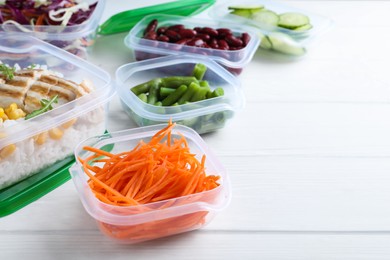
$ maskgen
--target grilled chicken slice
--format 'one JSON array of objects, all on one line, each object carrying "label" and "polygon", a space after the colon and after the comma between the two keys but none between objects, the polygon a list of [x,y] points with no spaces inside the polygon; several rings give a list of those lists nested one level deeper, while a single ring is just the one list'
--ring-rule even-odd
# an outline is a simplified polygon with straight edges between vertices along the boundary
[{"label": "grilled chicken slice", "polygon": [[49,99],[58,94],[58,103],[53,106],[58,106],[67,103],[90,92],[91,88],[84,85],[83,83],[79,85],[72,81],[61,78],[47,70],[37,69],[33,69],[31,70],[22,70],[15,72],[15,77],[11,80],[7,79],[6,76],[0,73],[0,107],[8,107],[11,103],[15,103],[26,112],[29,113],[41,107],[40,101],[43,99]]}]

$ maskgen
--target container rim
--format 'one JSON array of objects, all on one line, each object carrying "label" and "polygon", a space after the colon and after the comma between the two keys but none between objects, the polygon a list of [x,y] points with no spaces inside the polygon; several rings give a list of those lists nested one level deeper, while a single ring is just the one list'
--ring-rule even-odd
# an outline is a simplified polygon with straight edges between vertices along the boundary
[{"label": "container rim", "polygon": [[[65,41],[69,40],[73,40],[92,33],[97,30],[98,25],[102,16],[106,2],[106,0],[96,0],[97,4],[94,10],[91,15],[87,20],[80,24],[67,27],[62,26],[48,25],[42,26],[20,25],[20,31],[8,31],[6,25],[0,24],[0,35],[10,33],[17,32],[34,36],[40,39],[49,40],[61,40]],[[58,28],[58,30],[67,28],[71,28],[71,31],[59,32],[47,32],[49,28]]]},{"label": "container rim", "polygon": [[8,33],[0,40],[10,40],[30,43],[27,48],[0,46],[0,52],[4,52],[16,54],[24,53],[28,53],[32,50],[36,49],[44,52],[49,55],[71,64],[93,76],[103,82],[104,86],[99,87],[95,86],[95,90],[88,94],[38,116],[14,125],[3,129],[8,138],[0,138],[0,147],[1,147],[24,140],[41,132],[44,130],[49,129],[55,124],[62,123],[92,110],[108,102],[114,96],[115,92],[110,75],[99,67],[65,51],[34,37],[25,35],[21,33]]},{"label": "container rim", "polygon": [[[167,200],[135,206],[125,206],[125,207],[110,205],[98,200],[90,189],[87,183],[87,178],[78,159],[70,169],[70,173],[80,199],[86,211],[95,219],[102,222],[117,225],[132,225],[188,214],[202,210],[215,211],[220,211],[227,207],[231,199],[231,190],[229,177],[225,169],[217,159],[200,136],[191,128],[181,125],[176,125],[172,132],[176,134],[180,133],[195,143],[200,150],[207,156],[209,162],[221,178],[220,186],[212,190],[204,192]],[[103,146],[107,144],[117,143],[122,141],[146,138],[150,137],[167,124],[155,125],[120,131],[90,138],[80,143],[74,150],[76,158],[85,143],[94,139],[98,140],[95,145]],[[199,201],[161,209],[153,209],[149,211],[137,214],[127,215],[118,215],[103,209],[103,207],[118,211],[148,207],[157,207],[169,202],[182,201],[194,199],[199,196],[212,196],[215,192],[217,194],[222,193],[221,202],[213,204]]]},{"label": "container rim", "polygon": [[[152,14],[145,17],[136,24],[125,38],[125,45],[129,48],[135,51],[144,51],[157,54],[168,55],[177,55],[182,54],[189,55],[193,57],[197,57],[202,55],[196,53],[192,54],[188,51],[174,50],[168,47],[177,46],[175,43],[166,43],[167,48],[148,46],[142,43],[155,42],[137,36],[140,32],[144,30],[148,22],[153,19],[164,19],[164,23],[170,23],[175,24],[179,22],[183,24],[188,23],[196,23],[196,25],[201,25],[210,26],[210,24],[215,24],[215,26],[219,26],[227,27],[236,33],[243,33],[245,32],[249,34],[251,38],[248,44],[245,48],[239,50],[233,51],[211,49],[215,53],[243,53],[241,59],[233,61],[223,57],[215,55],[206,56],[226,66],[233,68],[241,68],[249,63],[253,57],[260,43],[260,39],[257,36],[257,29],[247,25],[241,25],[224,20],[211,20],[173,15],[159,14],[161,15]],[[210,49],[197,47],[183,46],[187,50],[194,50],[192,49],[210,51]]]},{"label": "container rim", "polygon": [[[159,121],[167,121],[172,118],[175,121],[195,116],[199,116],[221,111],[225,110],[240,111],[245,105],[245,99],[240,80],[214,61],[202,56],[177,55],[167,56],[157,58],[134,62],[123,65],[116,70],[116,88],[121,100],[133,111],[144,118]],[[199,106],[194,108],[193,104],[184,104],[180,106],[182,110],[178,111],[175,107],[163,107],[167,111],[163,114],[157,112],[160,107],[142,102],[134,93],[130,91],[130,87],[126,88],[125,82],[135,73],[147,70],[182,63],[202,63],[206,65],[208,69],[212,71],[231,85],[237,95],[234,97],[220,97],[218,103],[214,103],[216,99],[196,102]]]}]

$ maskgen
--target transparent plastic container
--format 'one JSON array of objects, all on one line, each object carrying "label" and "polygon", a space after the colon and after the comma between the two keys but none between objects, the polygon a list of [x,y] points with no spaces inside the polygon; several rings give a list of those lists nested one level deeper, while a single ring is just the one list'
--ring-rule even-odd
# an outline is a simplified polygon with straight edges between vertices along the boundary
[{"label": "transparent plastic container", "polygon": [[[243,108],[245,102],[245,98],[239,80],[223,68],[213,61],[204,57],[179,56],[175,55],[137,62],[130,63],[119,68],[116,72],[117,91],[121,99],[123,108],[130,117],[136,122],[138,126],[144,126],[165,123],[171,119],[175,122],[192,128],[201,134],[217,130],[223,128],[228,121],[235,116],[236,112]],[[197,63],[201,63],[207,66],[207,70],[204,79],[209,82],[210,88],[222,87],[224,90],[224,95],[220,97],[190,103],[177,106],[157,106],[145,103],[136,96],[130,89],[135,86],[153,79],[172,76],[190,76],[194,67]]]},{"label": "transparent plastic container", "polygon": [[33,118],[26,120],[21,118],[9,124],[10,120],[6,120],[0,130],[0,216],[8,215],[42,196],[71,178],[66,170],[74,160],[73,155],[73,149],[83,139],[104,133],[106,128],[106,115],[107,103],[115,92],[109,74],[97,67],[69,53],[37,39],[23,34],[14,34],[10,33],[0,38],[0,61],[11,66],[19,65],[22,69],[32,64],[45,65],[50,70],[60,73],[63,78],[79,84],[87,79],[92,85],[92,91],[68,103],[64,104]]},{"label": "transparent plastic container", "polygon": [[4,24],[0,24],[0,37],[2,37],[3,33],[14,32],[20,32],[26,35],[30,35],[47,42],[78,56],[83,58],[87,58],[89,49],[94,43],[99,23],[104,10],[106,0],[84,0],[80,2],[85,2],[89,4],[97,3],[97,4],[89,19],[81,24],[72,26],[36,26],[26,25]]},{"label": "transparent plastic container", "polygon": [[[84,172],[79,161],[70,168],[71,176],[85,209],[97,222],[99,227],[103,234],[121,243],[127,243],[131,244],[194,230],[202,227],[210,222],[217,213],[227,207],[231,198],[229,178],[224,168],[209,149],[201,137],[193,130],[184,126],[176,125],[172,131],[172,138],[179,137],[181,133],[187,140],[191,153],[195,153],[198,159],[204,154],[207,158],[205,166],[208,174],[220,176],[219,184],[217,188],[204,192],[162,201],[135,206],[117,206],[106,204],[97,199],[88,185],[88,177]],[[75,156],[84,159],[93,154],[81,149],[85,146],[90,146],[100,149],[107,147],[112,147],[112,153],[118,153],[131,150],[142,140],[146,142],[158,131],[167,125],[156,125],[117,132],[88,139],[81,143],[75,150]]]},{"label": "transparent plastic container", "polygon": [[[183,54],[195,56],[205,56],[219,63],[232,73],[239,76],[242,70],[251,60],[258,47],[260,41],[255,31],[253,28],[234,23],[192,18],[170,15],[150,15],[140,21],[133,28],[125,39],[125,44],[134,51],[135,59],[138,61],[162,56],[171,55]],[[214,29],[223,28],[227,28],[231,30],[234,36],[240,36],[244,33],[248,33],[250,37],[248,44],[244,48],[237,50],[225,50],[202,47],[197,47],[174,43],[163,42],[155,40],[143,39],[144,30],[153,19],[158,19],[158,27],[181,24],[188,28],[192,29],[196,27],[210,27]]]},{"label": "transparent plastic container", "polygon": [[[239,24],[251,26],[258,29],[258,35],[260,36],[262,44],[259,46],[262,51],[270,52],[272,54],[279,54],[291,57],[299,57],[306,54],[308,46],[312,43],[314,39],[328,30],[331,26],[333,22],[328,18],[275,1],[267,0],[246,0],[242,1],[236,0],[225,1],[212,7],[209,14],[213,19],[225,20]],[[309,17],[312,28],[307,30],[295,30],[268,24],[252,18],[253,16],[248,17],[232,14],[232,10],[228,8],[233,6],[240,7],[248,7],[263,6],[264,10],[268,10],[273,12],[278,15],[285,13],[299,13]]]}]

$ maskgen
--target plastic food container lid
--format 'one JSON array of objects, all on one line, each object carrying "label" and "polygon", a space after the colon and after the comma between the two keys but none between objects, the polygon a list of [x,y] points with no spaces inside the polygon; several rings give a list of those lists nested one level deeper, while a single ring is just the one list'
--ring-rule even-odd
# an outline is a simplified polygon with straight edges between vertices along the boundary
[{"label": "plastic food container lid", "polygon": [[[230,22],[193,18],[171,15],[150,15],[143,18],[130,32],[125,39],[125,45],[131,49],[138,51],[166,55],[173,55],[184,54],[198,57],[201,56],[205,56],[215,61],[228,68],[236,68],[241,69],[250,62],[260,42],[259,38],[257,36],[257,31],[252,27]],[[154,19],[158,19],[158,26],[164,26],[178,24],[182,24],[186,27],[192,28],[197,27],[227,28],[231,29],[233,33],[248,33],[250,36],[250,40],[246,47],[238,50],[231,51],[207,48],[203,48],[183,45],[179,50],[177,47],[182,45],[171,43],[155,44],[160,42],[142,38],[145,28]],[[206,55],[198,54],[199,50],[207,54]]]},{"label": "plastic food container lid", "polygon": [[88,20],[81,24],[72,26],[38,26],[24,25],[16,26],[13,24],[0,24],[0,32],[19,32],[33,36],[46,41],[70,41],[84,37],[89,35],[95,32],[98,27],[98,25],[103,13],[106,1],[107,0],[86,0],[87,3],[92,3],[97,2],[95,9],[91,15]]},{"label": "plastic food container lid", "polygon": [[197,14],[208,8],[216,2],[216,0],[180,0],[178,1],[170,2],[152,6],[140,8],[122,12],[115,15],[111,17],[99,27],[99,34],[105,35],[128,31],[143,18],[148,15],[153,14],[174,14],[182,16],[189,16]]},{"label": "plastic food container lid", "polygon": [[[45,113],[39,116],[3,129],[2,134],[5,134],[6,137],[0,139],[0,147],[4,147],[10,144],[14,144],[32,137],[41,132],[52,128],[95,109],[107,103],[116,92],[111,83],[111,78],[109,74],[98,67],[87,62],[67,52],[33,37],[18,33],[9,33],[4,35],[0,39],[0,60],[5,63],[12,65],[17,64],[24,68],[32,64],[47,65],[49,69],[63,74],[64,78],[76,80],[89,79],[93,82],[95,88],[93,92]],[[41,197],[70,179],[68,169],[74,161],[73,155],[21,181],[6,188],[0,190],[0,217],[10,214]]]}]

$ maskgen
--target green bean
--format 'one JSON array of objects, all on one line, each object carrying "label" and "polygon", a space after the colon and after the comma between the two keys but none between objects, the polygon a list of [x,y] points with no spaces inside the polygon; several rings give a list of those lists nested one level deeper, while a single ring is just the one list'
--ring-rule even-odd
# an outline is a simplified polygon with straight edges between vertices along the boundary
[{"label": "green bean", "polygon": [[199,85],[202,87],[206,87],[210,88],[208,81],[204,80],[200,80],[202,81],[199,81]]},{"label": "green bean", "polygon": [[163,106],[169,106],[177,102],[183,95],[187,90],[187,86],[186,85],[182,85],[179,87],[172,93],[163,100],[162,103]]},{"label": "green bean", "polygon": [[154,105],[158,100],[159,85],[159,81],[156,81],[152,83],[149,90],[148,100],[148,104],[150,104]]},{"label": "green bean", "polygon": [[160,90],[160,97],[165,97],[174,92],[175,90],[176,89],[172,88],[161,87]]},{"label": "green bean", "polygon": [[189,101],[190,101],[193,95],[198,91],[199,91],[200,87],[198,84],[199,83],[192,82],[188,87],[187,91],[186,91],[178,101],[179,105],[184,104]]},{"label": "green bean", "polygon": [[162,106],[162,102],[160,101],[157,102],[153,105],[158,106]]},{"label": "green bean", "polygon": [[137,96],[141,101],[142,101],[146,103],[147,103],[147,99],[148,99],[147,95],[144,93],[142,93]]},{"label": "green bean", "polygon": [[191,98],[191,102],[195,102],[203,100],[206,98],[206,95],[209,90],[209,88],[204,87],[200,87],[198,91],[194,93],[192,97]]},{"label": "green bean", "polygon": [[189,86],[192,82],[194,82],[198,83],[198,81],[195,77],[187,76],[175,76],[171,77],[161,78],[161,83],[160,87],[177,88],[183,85]]},{"label": "green bean", "polygon": [[195,65],[193,70],[192,75],[198,80],[202,80],[206,72],[207,68],[204,64],[199,63]]},{"label": "green bean", "polygon": [[224,95],[224,89],[220,87],[219,87],[215,89],[214,90],[214,91],[210,93],[211,92],[207,93],[207,96],[205,97],[210,98],[212,98],[219,97]]},{"label": "green bean", "polygon": [[145,93],[149,91],[150,91],[151,86],[155,85],[157,84],[158,86],[161,82],[161,80],[160,78],[156,78],[156,79],[151,80],[147,82],[140,84],[131,88],[131,90],[134,94],[138,96],[140,94]]}]

